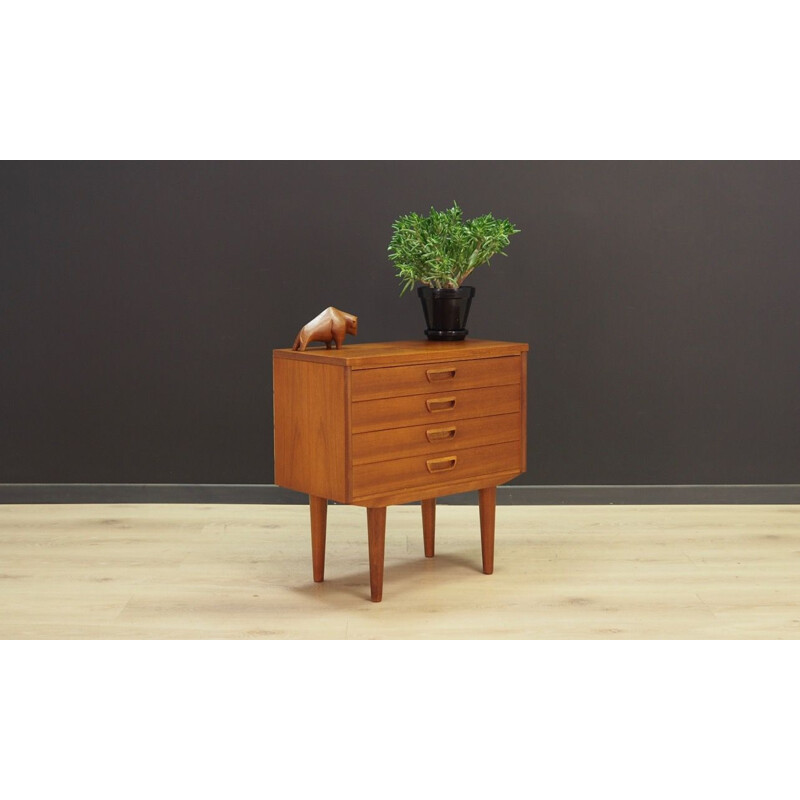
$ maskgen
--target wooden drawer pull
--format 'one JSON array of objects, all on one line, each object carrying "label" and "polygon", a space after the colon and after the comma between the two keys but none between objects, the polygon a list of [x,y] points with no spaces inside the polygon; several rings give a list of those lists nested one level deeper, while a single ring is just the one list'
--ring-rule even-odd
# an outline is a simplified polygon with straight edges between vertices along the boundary
[{"label": "wooden drawer pull", "polygon": [[456,368],[447,368],[445,369],[430,369],[426,370],[426,375],[429,382],[451,379],[455,378],[456,374]]},{"label": "wooden drawer pull", "polygon": [[456,426],[452,426],[447,428],[430,429],[426,431],[426,435],[429,442],[433,442],[438,440],[451,439],[455,438],[456,432]]},{"label": "wooden drawer pull", "polygon": [[456,397],[448,397],[450,398],[426,399],[426,405],[429,412],[435,412],[451,410],[455,408],[456,402]]},{"label": "wooden drawer pull", "polygon": [[452,456],[450,457],[431,459],[427,460],[427,468],[430,473],[453,470],[455,468],[457,461],[457,456]]}]

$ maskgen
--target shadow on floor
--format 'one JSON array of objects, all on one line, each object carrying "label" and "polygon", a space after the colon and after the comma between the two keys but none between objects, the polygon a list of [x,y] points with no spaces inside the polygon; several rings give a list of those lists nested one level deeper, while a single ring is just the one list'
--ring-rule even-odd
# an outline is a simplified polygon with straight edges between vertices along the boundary
[{"label": "shadow on floor", "polygon": [[[444,582],[466,574],[483,574],[480,561],[470,557],[448,554],[442,554],[429,559],[424,557],[399,564],[385,566],[383,597],[401,595],[404,590],[419,584],[421,577],[427,581],[432,574],[436,573],[436,579]],[[348,595],[370,601],[370,578],[368,569],[343,575],[328,576],[329,569],[327,564],[325,578],[322,583],[314,583],[309,573],[309,583],[291,588],[293,592],[325,602],[335,602],[337,597]]]}]

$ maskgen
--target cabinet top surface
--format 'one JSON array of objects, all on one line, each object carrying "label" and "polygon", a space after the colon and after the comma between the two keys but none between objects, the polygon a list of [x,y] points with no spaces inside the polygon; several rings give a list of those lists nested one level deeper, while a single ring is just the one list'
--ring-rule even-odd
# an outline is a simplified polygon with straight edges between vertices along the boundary
[{"label": "cabinet top surface", "polygon": [[344,344],[342,350],[328,349],[323,346],[310,348],[303,352],[295,351],[289,348],[273,350],[273,358],[306,360],[354,368],[365,368],[437,361],[449,361],[496,357],[506,355],[516,355],[529,349],[528,344],[523,343],[469,339],[459,342],[441,342],[422,340]]}]

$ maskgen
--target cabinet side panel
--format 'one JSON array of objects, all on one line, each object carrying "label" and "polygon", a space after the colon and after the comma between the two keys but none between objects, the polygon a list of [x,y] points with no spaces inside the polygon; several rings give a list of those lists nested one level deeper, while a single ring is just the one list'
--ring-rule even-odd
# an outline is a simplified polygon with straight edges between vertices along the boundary
[{"label": "cabinet side panel", "polygon": [[345,438],[344,442],[345,452],[345,487],[346,502],[350,503],[352,499],[353,473],[352,438],[352,369],[348,366],[343,369],[344,374],[345,396],[345,421],[344,432]]},{"label": "cabinet side panel", "polygon": [[521,440],[521,472],[524,473],[527,468],[527,356],[527,352],[520,353],[521,367]]},{"label": "cabinet side panel", "polygon": [[275,482],[280,486],[346,503],[346,441],[345,380],[343,367],[316,362],[273,358],[274,391],[275,459]]}]

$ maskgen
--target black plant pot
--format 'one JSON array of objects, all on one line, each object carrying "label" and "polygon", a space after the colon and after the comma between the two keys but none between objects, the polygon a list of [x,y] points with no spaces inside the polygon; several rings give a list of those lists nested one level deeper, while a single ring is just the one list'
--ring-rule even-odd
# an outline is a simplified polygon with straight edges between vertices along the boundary
[{"label": "black plant pot", "polygon": [[436,289],[429,287],[418,287],[418,294],[421,300],[427,327],[425,332],[429,340],[444,341],[462,341],[467,335],[466,322],[475,289],[470,286],[463,286],[457,289]]}]

